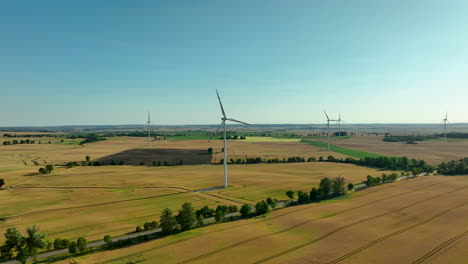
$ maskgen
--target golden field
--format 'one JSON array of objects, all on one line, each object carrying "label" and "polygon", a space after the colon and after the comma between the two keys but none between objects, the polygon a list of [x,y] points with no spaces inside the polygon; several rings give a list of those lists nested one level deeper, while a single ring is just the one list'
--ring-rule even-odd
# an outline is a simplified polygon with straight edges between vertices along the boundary
[{"label": "golden field", "polygon": [[99,253],[74,259],[80,263],[265,263],[433,263],[463,263],[468,257],[468,236],[463,236],[468,229],[468,177],[457,177],[427,176],[368,189],[354,194],[347,199],[287,208],[272,213],[263,217],[209,226],[126,248]]}]

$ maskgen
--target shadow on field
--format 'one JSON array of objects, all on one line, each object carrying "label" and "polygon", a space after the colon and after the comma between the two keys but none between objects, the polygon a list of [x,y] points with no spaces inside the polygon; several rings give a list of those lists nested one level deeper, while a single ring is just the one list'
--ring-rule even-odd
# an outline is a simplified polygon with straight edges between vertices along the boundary
[{"label": "shadow on field", "polygon": [[202,150],[184,149],[132,149],[110,155],[97,160],[103,165],[124,165],[134,165],[157,166],[191,165],[202,164],[211,164],[212,155],[208,153],[206,149]]}]

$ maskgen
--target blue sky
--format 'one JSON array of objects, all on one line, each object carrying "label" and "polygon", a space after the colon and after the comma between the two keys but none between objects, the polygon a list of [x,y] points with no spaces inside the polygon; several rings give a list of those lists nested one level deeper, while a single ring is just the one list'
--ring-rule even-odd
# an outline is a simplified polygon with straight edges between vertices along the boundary
[{"label": "blue sky", "polygon": [[146,111],[150,109],[154,124],[216,124],[221,115],[216,99],[215,89],[219,90],[229,116],[253,123],[324,123],[323,106],[332,117],[340,112],[348,123],[439,123],[447,110],[450,122],[468,122],[468,15],[468,2],[463,0],[377,1],[373,0],[281,1],[277,0],[247,1],[110,1],[0,1],[0,86],[3,101],[0,105],[0,126],[98,124],[137,124],[146,122]]}]

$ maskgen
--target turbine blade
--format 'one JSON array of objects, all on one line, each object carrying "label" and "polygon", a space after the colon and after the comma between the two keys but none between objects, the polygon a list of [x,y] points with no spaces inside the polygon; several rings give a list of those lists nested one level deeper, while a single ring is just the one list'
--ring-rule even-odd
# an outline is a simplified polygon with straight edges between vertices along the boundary
[{"label": "turbine blade", "polygon": [[218,98],[222,113],[224,117],[225,119],[226,117],[226,116],[221,100],[218,92],[216,89],[216,93]]},{"label": "turbine blade", "polygon": [[150,120],[150,114],[148,110],[148,123],[152,122]]},{"label": "turbine blade", "polygon": [[245,122],[230,118],[226,118],[226,120],[227,120],[243,124],[248,125],[252,125],[250,124]]},{"label": "turbine blade", "polygon": [[218,127],[216,131],[217,134],[223,125],[224,125],[225,121],[223,121]]},{"label": "turbine blade", "polygon": [[327,120],[330,120],[328,115],[326,111],[325,110],[324,108],[323,110],[327,118]]}]

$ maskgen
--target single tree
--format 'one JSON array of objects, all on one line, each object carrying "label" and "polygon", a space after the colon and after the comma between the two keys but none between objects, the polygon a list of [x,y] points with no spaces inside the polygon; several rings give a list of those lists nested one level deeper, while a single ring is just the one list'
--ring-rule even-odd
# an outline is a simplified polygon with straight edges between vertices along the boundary
[{"label": "single tree", "polygon": [[209,155],[213,154],[213,148],[209,147],[211,148],[208,148],[208,154],[211,154]]},{"label": "single tree", "polygon": [[277,204],[277,201],[276,200],[271,198],[272,197],[268,197],[266,201],[270,206],[273,210],[276,206]]},{"label": "single tree", "polygon": [[182,208],[179,212],[176,218],[176,219],[180,226],[182,231],[188,230],[192,228],[195,224],[197,220],[196,217],[194,208],[193,208],[191,203],[187,202],[182,205]]},{"label": "single tree", "polygon": [[5,186],[5,180],[2,178],[0,178],[0,190],[3,186],[4,184]]},{"label": "single tree", "polygon": [[78,237],[76,244],[78,251],[82,252],[86,250],[87,246],[87,240],[85,238],[81,237],[79,239]]},{"label": "single tree", "polygon": [[103,239],[103,240],[106,244],[110,244],[112,241],[112,237],[109,235],[105,235]]},{"label": "single tree", "polygon": [[223,221],[226,215],[226,212],[222,210],[217,210],[215,214],[215,221],[218,222],[218,223]]},{"label": "single tree", "polygon": [[307,203],[309,201],[310,197],[310,195],[305,192],[301,191],[298,191],[298,202],[301,204]]},{"label": "single tree", "polygon": [[45,167],[46,173],[51,173],[54,169],[53,165],[49,164],[48,163]]},{"label": "single tree", "polygon": [[167,209],[164,209],[160,218],[160,223],[161,229],[164,234],[168,234],[172,233],[175,229],[177,224],[176,218],[175,217],[170,209],[166,208]]},{"label": "single tree", "polygon": [[11,258],[13,255],[13,251],[19,252],[23,246],[25,241],[25,239],[21,233],[15,228],[8,228],[5,234],[4,233],[5,239],[4,245],[0,247],[0,256],[3,258]]},{"label": "single tree", "polygon": [[354,184],[352,183],[350,183],[347,185],[348,191],[352,191],[354,188]]},{"label": "single tree", "polygon": [[69,253],[73,254],[77,252],[77,246],[75,241],[73,241],[69,243],[68,248]]},{"label": "single tree", "polygon": [[286,192],[286,194],[289,198],[290,199],[294,199],[294,193],[295,195],[294,191],[290,190]]},{"label": "single tree", "polygon": [[35,226],[34,226],[27,228],[27,235],[24,240],[24,246],[19,252],[17,256],[17,260],[23,263],[26,263],[27,258],[33,258],[31,259],[36,260],[38,253],[38,249],[43,249],[47,247],[46,234],[44,233],[39,232],[39,228]]},{"label": "single tree", "polygon": [[245,204],[241,207],[240,212],[242,217],[248,217],[250,215],[251,211],[251,206],[249,204]]},{"label": "single tree", "polygon": [[324,198],[328,198],[329,195],[332,187],[331,184],[331,182],[329,178],[326,177],[322,179],[321,180],[319,184],[320,188],[323,192]]},{"label": "single tree", "polygon": [[197,218],[197,224],[196,222],[197,227],[199,227],[203,226],[204,222],[204,217],[201,215],[200,214]]},{"label": "single tree", "polygon": [[318,190],[314,187],[313,187],[310,192],[310,200],[314,202],[315,201],[319,201],[318,192]]},{"label": "single tree", "polygon": [[269,206],[267,202],[263,200],[260,202],[259,202],[255,205],[256,213],[259,215],[264,214],[268,212],[269,212]]},{"label": "single tree", "polygon": [[345,194],[345,179],[342,177],[335,177],[332,182],[332,185],[334,196],[340,196],[344,194]]},{"label": "single tree", "polygon": [[62,239],[58,238],[56,238],[53,243],[53,246],[55,250],[61,249],[63,248],[62,245]]},{"label": "single tree", "polygon": [[85,158],[87,162],[90,162],[90,156],[87,155]]}]

